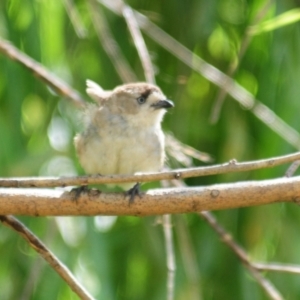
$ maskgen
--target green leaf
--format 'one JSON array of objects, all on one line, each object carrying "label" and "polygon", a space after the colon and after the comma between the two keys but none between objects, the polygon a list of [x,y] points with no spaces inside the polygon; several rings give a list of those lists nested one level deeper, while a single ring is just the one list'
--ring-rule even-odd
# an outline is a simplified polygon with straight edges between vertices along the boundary
[{"label": "green leaf", "polygon": [[277,16],[270,20],[265,21],[257,25],[253,26],[251,26],[249,30],[249,34],[254,35],[259,35],[259,34],[275,30],[279,28],[287,26],[297,22],[300,20],[300,8],[295,8],[281,14]]}]

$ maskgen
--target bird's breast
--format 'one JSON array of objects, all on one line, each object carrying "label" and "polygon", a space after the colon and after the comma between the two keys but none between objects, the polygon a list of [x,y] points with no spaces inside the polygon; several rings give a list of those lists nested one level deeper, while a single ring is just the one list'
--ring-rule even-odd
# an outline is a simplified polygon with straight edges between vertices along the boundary
[{"label": "bird's breast", "polygon": [[164,146],[163,133],[155,130],[134,130],[134,132],[124,132],[124,134],[120,136],[116,139],[117,146],[117,150],[115,155],[118,157],[116,167],[116,173],[121,174],[133,174],[139,172],[153,172],[158,171],[161,169],[164,159]]},{"label": "bird's breast", "polygon": [[96,131],[91,129],[84,134],[79,135],[75,141],[75,143],[80,162],[86,172],[90,174],[100,174],[104,175],[117,174],[133,174],[139,172],[152,172],[159,171],[162,167],[164,160],[164,135],[160,128],[151,128],[147,129],[137,128],[130,128],[122,126],[104,126]]}]

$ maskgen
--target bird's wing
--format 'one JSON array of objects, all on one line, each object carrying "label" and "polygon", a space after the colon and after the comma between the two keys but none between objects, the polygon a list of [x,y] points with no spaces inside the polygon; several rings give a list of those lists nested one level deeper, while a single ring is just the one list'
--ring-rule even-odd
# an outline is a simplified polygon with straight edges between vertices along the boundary
[{"label": "bird's wing", "polygon": [[103,104],[103,101],[107,100],[107,98],[111,95],[111,91],[106,91],[99,85],[93,81],[88,79],[86,82],[87,87],[86,90],[87,94],[96,102],[100,104]]}]

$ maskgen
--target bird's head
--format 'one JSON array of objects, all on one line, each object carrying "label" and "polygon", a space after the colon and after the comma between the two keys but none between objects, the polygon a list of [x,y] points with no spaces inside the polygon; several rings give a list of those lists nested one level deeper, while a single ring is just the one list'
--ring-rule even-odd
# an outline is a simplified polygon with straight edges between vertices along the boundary
[{"label": "bird's head", "polygon": [[108,100],[105,104],[110,110],[112,113],[119,114],[130,120],[130,122],[141,124],[146,123],[149,125],[160,123],[166,110],[174,106],[173,102],[165,98],[166,97],[158,87],[152,84],[140,82],[141,83],[131,83],[116,87],[112,92]]}]

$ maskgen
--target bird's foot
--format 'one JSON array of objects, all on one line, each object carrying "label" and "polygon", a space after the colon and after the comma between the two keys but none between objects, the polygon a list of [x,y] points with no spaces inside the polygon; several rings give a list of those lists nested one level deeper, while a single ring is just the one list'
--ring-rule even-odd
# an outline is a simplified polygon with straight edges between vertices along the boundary
[{"label": "bird's foot", "polygon": [[133,187],[126,192],[125,191],[125,196],[129,196],[129,205],[130,205],[135,202],[134,201],[134,200],[137,195],[140,199],[142,196],[142,192],[140,190],[140,183],[136,183]]},{"label": "bird's foot", "polygon": [[84,193],[88,193],[89,191],[89,190],[88,186],[84,185],[76,188],[73,188],[70,192],[72,195],[72,200],[77,202],[78,198],[79,200],[80,195]]}]

